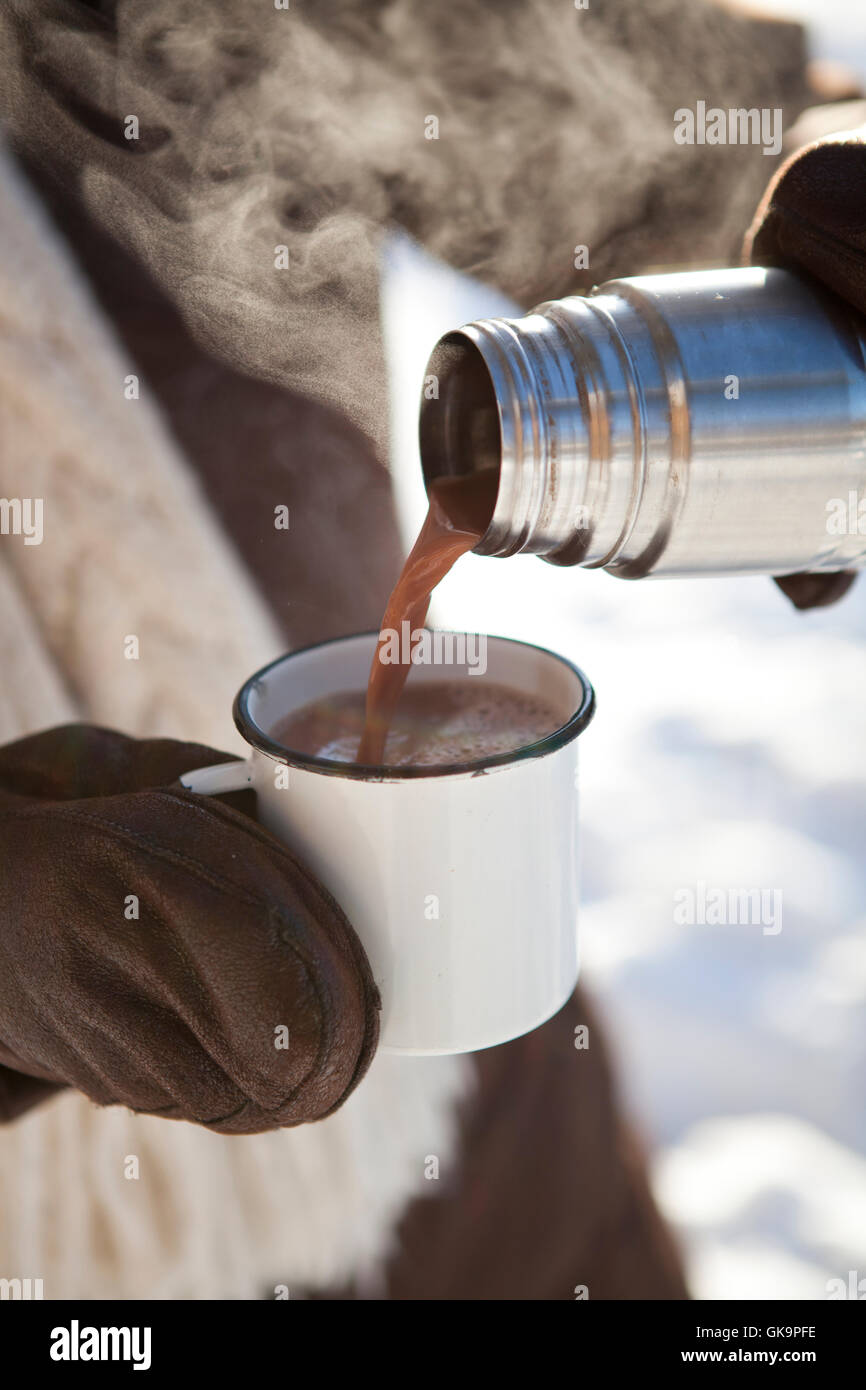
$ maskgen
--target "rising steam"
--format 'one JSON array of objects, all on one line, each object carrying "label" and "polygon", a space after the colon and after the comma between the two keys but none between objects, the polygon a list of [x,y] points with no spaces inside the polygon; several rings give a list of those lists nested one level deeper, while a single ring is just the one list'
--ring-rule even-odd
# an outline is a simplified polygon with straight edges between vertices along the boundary
[{"label": "rising steam", "polygon": [[[772,168],[759,149],[682,148],[672,141],[673,110],[702,98],[712,104],[785,106],[791,120],[803,104],[801,39],[794,26],[764,26],[693,0],[613,0],[578,11],[569,0],[292,0],[288,11],[269,0],[7,0],[0,24],[5,117],[13,141],[31,158],[79,184],[90,211],[139,255],[177,303],[198,338],[236,366],[338,405],[381,442],[385,415],[377,304],[379,243],[383,226],[399,222],[441,257],[500,286],[526,305],[647,264],[730,260]],[[589,271],[573,270],[576,244],[590,247]],[[138,117],[139,139],[125,139],[124,119]],[[277,246],[288,247],[288,270],[274,265]],[[425,139],[430,115],[438,120],[438,139]]]}]

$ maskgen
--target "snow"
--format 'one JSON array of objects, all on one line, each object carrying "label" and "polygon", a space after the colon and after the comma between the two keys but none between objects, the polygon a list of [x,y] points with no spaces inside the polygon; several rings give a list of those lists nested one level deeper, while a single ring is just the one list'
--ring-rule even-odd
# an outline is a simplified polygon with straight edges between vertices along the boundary
[{"label": "snow", "polygon": [[866,81],[866,10],[860,0],[821,0],[821,7],[816,7],[815,0],[759,0],[753,8],[784,17],[795,18],[806,24],[809,31],[811,52],[817,57],[837,61],[857,70]]}]

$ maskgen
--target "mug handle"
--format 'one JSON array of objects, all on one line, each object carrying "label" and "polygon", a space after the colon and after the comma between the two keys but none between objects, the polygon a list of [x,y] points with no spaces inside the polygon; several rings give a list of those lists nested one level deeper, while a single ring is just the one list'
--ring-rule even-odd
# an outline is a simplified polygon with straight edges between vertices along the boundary
[{"label": "mug handle", "polygon": [[195,769],[181,775],[179,781],[184,788],[198,794],[214,795],[243,790],[251,785],[253,779],[252,764],[250,760],[243,759]]}]

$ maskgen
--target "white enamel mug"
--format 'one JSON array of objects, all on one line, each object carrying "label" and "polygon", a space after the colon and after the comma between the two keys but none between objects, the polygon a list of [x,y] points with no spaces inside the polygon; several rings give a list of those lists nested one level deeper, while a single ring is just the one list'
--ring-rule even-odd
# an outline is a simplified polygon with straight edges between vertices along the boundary
[{"label": "white enamel mug", "polygon": [[271,737],[274,726],[300,706],[331,693],[364,689],[378,636],[369,633],[319,644],[284,656],[249,678],[235,699],[234,721],[251,749],[249,759],[191,771],[180,780],[193,792],[216,794],[252,786],[257,793],[259,821],[295,852],[339,902],[365,948],[382,1000],[380,1050],[419,1055],[467,1052],[502,1043],[532,1030],[557,1012],[572,994],[578,974],[578,879],[577,738],[594,713],[594,690],[576,666],[544,649],[503,638],[486,638],[487,670],[480,676],[465,665],[414,665],[409,681],[480,680],[506,685],[546,701],[562,712],[562,726],[534,744],[454,768],[366,768],[294,752]]}]

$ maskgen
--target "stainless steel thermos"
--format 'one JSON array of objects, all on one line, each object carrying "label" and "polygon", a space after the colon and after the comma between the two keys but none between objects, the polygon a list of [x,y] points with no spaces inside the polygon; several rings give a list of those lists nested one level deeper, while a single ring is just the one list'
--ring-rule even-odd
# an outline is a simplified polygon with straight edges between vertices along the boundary
[{"label": "stainless steel thermos", "polygon": [[427,486],[436,476],[492,468],[500,474],[495,512],[476,552],[494,557],[533,552],[556,564],[602,567],[623,577],[828,571],[857,567],[866,561],[866,325],[844,303],[790,271],[755,267],[646,276],[607,282],[590,295],[545,303],[523,318],[480,321],[448,334],[437,344],[427,369],[420,421],[421,457]]}]

